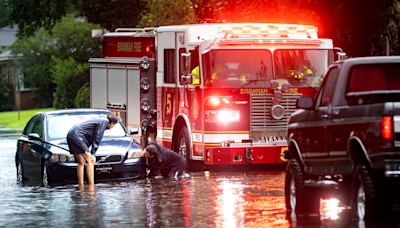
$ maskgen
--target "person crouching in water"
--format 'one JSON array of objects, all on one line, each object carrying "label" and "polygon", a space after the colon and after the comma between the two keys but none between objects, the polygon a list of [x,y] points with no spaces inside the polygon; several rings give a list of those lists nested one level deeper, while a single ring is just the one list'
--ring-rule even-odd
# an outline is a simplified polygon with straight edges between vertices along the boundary
[{"label": "person crouching in water", "polygon": [[[105,117],[91,118],[75,125],[70,129],[67,136],[67,140],[70,151],[70,153],[74,155],[76,160],[78,164],[77,169],[77,174],[79,186],[84,184],[84,169],[85,161],[87,164],[86,169],[86,173],[88,180],[88,184],[94,184],[94,172],[95,154],[99,146],[105,130],[108,129],[112,129],[118,122],[118,118],[113,114],[109,114]],[[90,153],[89,154],[89,149],[90,145],[92,145]]]},{"label": "person crouching in water", "polygon": [[175,152],[159,145],[154,141],[150,141],[144,150],[144,155],[146,158],[150,158],[149,162],[150,168],[150,172],[147,177],[151,178],[160,174],[164,177],[173,177],[177,178],[177,177],[181,176],[186,168],[186,160],[182,156]]}]

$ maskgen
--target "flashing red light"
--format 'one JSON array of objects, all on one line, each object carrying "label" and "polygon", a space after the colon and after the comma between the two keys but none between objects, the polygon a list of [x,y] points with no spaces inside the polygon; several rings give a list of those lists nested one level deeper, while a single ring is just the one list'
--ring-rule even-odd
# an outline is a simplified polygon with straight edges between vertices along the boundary
[{"label": "flashing red light", "polygon": [[151,49],[148,45],[146,48],[146,52],[150,52],[151,50]]},{"label": "flashing red light", "polygon": [[392,140],[393,138],[393,131],[392,116],[386,116],[382,118],[381,125],[381,131],[382,139],[385,140]]},{"label": "flashing red light", "polygon": [[222,97],[210,96],[212,97],[208,97],[208,105],[211,106],[220,106],[218,105],[227,106],[232,105],[232,97]]},{"label": "flashing red light", "polygon": [[181,103],[181,107],[185,107],[185,102],[183,100]]}]

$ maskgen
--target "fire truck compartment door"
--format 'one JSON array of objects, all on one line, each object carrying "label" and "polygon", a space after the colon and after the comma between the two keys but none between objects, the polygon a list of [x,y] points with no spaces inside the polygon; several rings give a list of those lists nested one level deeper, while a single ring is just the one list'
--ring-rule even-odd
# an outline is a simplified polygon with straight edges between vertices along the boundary
[{"label": "fire truck compartment door", "polygon": [[[140,127],[141,117],[141,109],[140,105],[141,99],[141,91],[140,72],[139,67],[129,67],[127,68],[128,76],[128,95],[127,114],[128,112],[127,118],[128,128],[133,127]],[[141,136],[141,132],[140,130],[137,136]],[[155,85],[150,85],[153,86]],[[156,107],[151,107],[154,108]]]},{"label": "fire truck compartment door", "polygon": [[103,65],[91,65],[90,84],[91,98],[90,96],[91,102],[91,107],[94,108],[105,108],[107,103],[107,93],[105,92],[107,87],[106,72],[106,67]]},{"label": "fire truck compartment door", "polygon": [[107,90],[108,88],[108,102],[112,104],[127,104],[127,94],[126,71],[125,67],[124,67],[113,66],[108,68],[108,76],[107,80],[108,84]]}]

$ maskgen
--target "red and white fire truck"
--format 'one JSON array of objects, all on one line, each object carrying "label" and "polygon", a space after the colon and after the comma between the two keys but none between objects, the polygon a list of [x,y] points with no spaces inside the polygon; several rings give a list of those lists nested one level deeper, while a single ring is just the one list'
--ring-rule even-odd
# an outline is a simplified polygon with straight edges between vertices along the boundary
[{"label": "red and white fire truck", "polygon": [[129,128],[140,127],[143,131],[137,136],[143,147],[149,139],[156,139],[160,145],[170,148],[185,157],[189,163],[193,161],[202,161],[206,165],[233,165],[283,163],[287,161],[281,156],[287,145],[287,119],[295,110],[296,99],[303,95],[314,95],[323,79],[325,72],[334,59],[336,51],[341,57],[346,55],[340,50],[333,47],[332,40],[318,38],[317,27],[306,25],[259,23],[236,23],[232,24],[204,24],[171,26],[137,29],[123,28],[104,34],[98,31],[93,31],[92,36],[101,40],[103,48],[102,58],[90,58],[90,105],[94,108],[107,108],[115,111]]}]

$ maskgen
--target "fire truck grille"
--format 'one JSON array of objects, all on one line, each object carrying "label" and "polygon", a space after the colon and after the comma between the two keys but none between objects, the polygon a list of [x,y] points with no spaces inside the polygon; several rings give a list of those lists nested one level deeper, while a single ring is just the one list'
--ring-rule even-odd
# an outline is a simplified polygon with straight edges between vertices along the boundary
[{"label": "fire truck grille", "polygon": [[286,130],[287,126],[287,119],[296,109],[296,100],[303,94],[295,93],[284,93],[280,103],[283,107],[285,111],[283,118],[279,120],[273,119],[270,115],[270,109],[273,105],[273,94],[255,94],[251,95],[250,99],[251,107],[251,130],[254,131],[277,130]]}]

